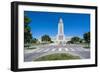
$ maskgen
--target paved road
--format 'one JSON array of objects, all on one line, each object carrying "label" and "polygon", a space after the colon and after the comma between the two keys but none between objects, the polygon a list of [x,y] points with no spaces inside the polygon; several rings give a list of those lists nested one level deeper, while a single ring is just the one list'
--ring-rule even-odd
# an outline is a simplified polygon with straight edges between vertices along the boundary
[{"label": "paved road", "polygon": [[51,45],[49,46],[42,46],[41,48],[30,50],[24,50],[24,60],[25,62],[32,61],[42,56],[55,53],[68,53],[73,55],[80,56],[81,59],[86,59],[90,58],[90,49],[88,49],[82,48],[82,45],[72,45],[60,46],[56,46],[52,45],[54,46]]}]

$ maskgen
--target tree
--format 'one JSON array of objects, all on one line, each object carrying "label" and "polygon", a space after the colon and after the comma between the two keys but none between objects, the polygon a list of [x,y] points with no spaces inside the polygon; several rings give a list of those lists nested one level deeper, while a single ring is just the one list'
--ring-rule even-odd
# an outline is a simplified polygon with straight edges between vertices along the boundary
[{"label": "tree", "polygon": [[54,43],[54,41],[50,41],[50,43]]},{"label": "tree", "polygon": [[80,39],[80,43],[83,43],[84,41],[84,39]]},{"label": "tree", "polygon": [[71,41],[67,41],[66,45],[67,44],[73,44],[73,42]]},{"label": "tree", "polygon": [[51,37],[50,39],[49,35],[43,35],[41,38],[42,41],[45,42],[51,42]]},{"label": "tree", "polygon": [[28,25],[31,21],[31,19],[27,16],[25,14],[24,19],[24,25]]},{"label": "tree", "polygon": [[36,44],[38,41],[38,39],[34,38],[31,40],[33,41],[31,42]]},{"label": "tree", "polygon": [[86,32],[88,33],[84,33],[83,36],[84,39],[86,43],[90,43],[90,32]]},{"label": "tree", "polygon": [[31,19],[29,17],[25,16],[24,16],[24,43],[30,43],[32,39],[32,35],[30,25],[29,27],[29,23],[31,22]]},{"label": "tree", "polygon": [[71,43],[79,43],[80,39],[79,37],[72,37],[71,39]]},{"label": "tree", "polygon": [[32,34],[29,32],[24,32],[24,42],[26,43],[30,43],[32,39]]}]

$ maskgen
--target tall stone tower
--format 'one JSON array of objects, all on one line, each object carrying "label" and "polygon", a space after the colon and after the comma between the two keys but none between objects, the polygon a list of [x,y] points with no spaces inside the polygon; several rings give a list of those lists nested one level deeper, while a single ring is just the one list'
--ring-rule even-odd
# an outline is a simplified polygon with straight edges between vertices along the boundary
[{"label": "tall stone tower", "polygon": [[64,30],[64,26],[62,18],[60,18],[58,25],[58,30],[57,39],[57,43],[60,44],[65,44],[65,39]]}]

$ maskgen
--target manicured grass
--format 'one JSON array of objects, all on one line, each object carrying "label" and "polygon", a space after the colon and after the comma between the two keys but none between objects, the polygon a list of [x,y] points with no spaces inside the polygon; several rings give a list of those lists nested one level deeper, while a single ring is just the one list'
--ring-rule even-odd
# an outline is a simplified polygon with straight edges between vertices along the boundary
[{"label": "manicured grass", "polygon": [[82,48],[90,49],[90,47],[86,46]]},{"label": "manicured grass", "polygon": [[39,58],[34,61],[46,61],[50,60],[48,61],[53,60],[69,60],[76,59],[80,59],[80,57],[78,56],[74,56],[70,54],[62,53],[57,53],[55,54],[47,55]]},{"label": "manicured grass", "polygon": [[38,48],[35,46],[31,47],[31,46],[27,47],[23,47],[26,48],[27,50],[36,49]]},{"label": "manicured grass", "polygon": [[90,44],[85,44],[83,47],[83,48],[90,49]]},{"label": "manicured grass", "polygon": [[38,49],[36,47],[32,47],[30,48],[26,48],[29,49]]}]

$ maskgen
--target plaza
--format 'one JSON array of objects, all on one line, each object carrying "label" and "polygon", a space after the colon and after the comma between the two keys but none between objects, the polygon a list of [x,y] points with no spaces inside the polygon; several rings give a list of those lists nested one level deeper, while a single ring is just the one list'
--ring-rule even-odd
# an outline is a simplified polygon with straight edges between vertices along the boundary
[{"label": "plaza", "polygon": [[90,49],[88,48],[89,49],[84,48],[84,45],[82,44],[67,44],[65,43],[69,40],[66,40],[66,37],[68,36],[65,36],[64,31],[64,25],[63,20],[64,19],[60,18],[58,24],[58,32],[56,36],[56,39],[52,40],[55,42],[52,43],[41,45],[36,46],[32,45],[28,48],[34,48],[34,47],[37,49],[29,49],[25,48],[24,53],[24,61],[27,62],[36,60],[36,59],[41,57],[47,55],[58,53],[63,53],[70,54],[74,56],[79,56],[81,60],[82,59],[86,59],[90,58]]}]

